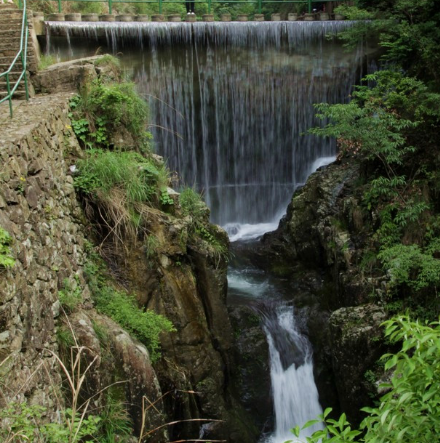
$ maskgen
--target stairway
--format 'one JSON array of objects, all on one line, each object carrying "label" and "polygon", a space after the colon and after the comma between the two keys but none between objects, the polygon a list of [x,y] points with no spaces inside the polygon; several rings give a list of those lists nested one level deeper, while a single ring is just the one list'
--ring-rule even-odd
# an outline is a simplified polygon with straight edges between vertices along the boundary
[{"label": "stairway", "polygon": [[[15,4],[5,3],[7,4],[0,4],[0,74],[8,70],[20,48],[20,41],[23,11],[19,10]],[[35,53],[30,36],[28,39],[27,62],[29,94],[31,95],[32,89],[29,77],[29,70],[34,71],[36,68],[36,60]],[[21,57],[14,66],[13,70],[9,76],[11,89],[14,85],[21,73],[22,67]],[[25,99],[25,86],[23,78],[12,99]],[[7,92],[6,80],[5,77],[0,77],[0,100],[6,96]],[[32,12],[28,10],[28,14],[32,17]],[[31,27],[32,20],[27,19]]]}]

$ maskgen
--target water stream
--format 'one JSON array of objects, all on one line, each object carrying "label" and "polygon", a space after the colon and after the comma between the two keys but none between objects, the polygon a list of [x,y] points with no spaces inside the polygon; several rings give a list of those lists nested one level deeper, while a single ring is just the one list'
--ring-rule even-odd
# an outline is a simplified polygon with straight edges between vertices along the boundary
[{"label": "water stream", "polygon": [[[314,116],[313,104],[321,102],[346,102],[352,87],[360,78],[363,62],[362,49],[346,54],[338,44],[325,38],[326,34],[337,33],[352,25],[348,22],[199,23],[58,23],[49,23],[47,52],[67,58],[88,55],[99,46],[115,54],[120,53],[125,70],[135,79],[142,94],[149,100],[153,122],[152,130],[157,152],[164,156],[170,168],[178,173],[182,182],[203,192],[214,222],[226,228],[232,242],[255,240],[265,232],[275,229],[295,189],[303,184],[311,172],[335,159],[336,147],[332,141],[303,134],[318,122]],[[276,419],[275,431],[265,441],[279,443],[292,438],[289,429],[317,416],[321,411],[316,386],[313,379],[313,355],[310,344],[297,327],[298,318],[292,305],[279,295],[270,279],[253,269],[229,269],[229,298],[252,304],[256,300],[263,306],[262,315],[270,351],[272,389]],[[70,46],[66,47],[65,40],[54,37],[60,33],[67,33]],[[71,43],[86,36],[87,45]]]}]

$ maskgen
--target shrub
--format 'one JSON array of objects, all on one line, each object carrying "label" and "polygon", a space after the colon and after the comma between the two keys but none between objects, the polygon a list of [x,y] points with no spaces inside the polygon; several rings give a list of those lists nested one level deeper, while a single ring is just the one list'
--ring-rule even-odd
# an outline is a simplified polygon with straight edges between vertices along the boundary
[{"label": "shrub", "polygon": [[161,174],[158,168],[150,161],[135,152],[126,152],[95,150],[88,152],[88,158],[78,162],[79,175],[74,178],[74,185],[76,189],[88,194],[96,195],[99,191],[100,198],[105,198],[110,195],[111,189],[116,188],[123,190],[126,203],[146,202],[150,200],[157,191],[157,183]]},{"label": "shrub", "polygon": [[[306,442],[315,443],[321,442],[344,443],[354,442],[375,443],[400,442],[405,443],[434,443],[440,441],[440,323],[436,322],[429,325],[425,325],[412,321],[406,315],[385,322],[385,334],[392,343],[402,343],[401,350],[395,354],[386,354],[381,358],[385,362],[385,370],[393,370],[393,375],[390,382],[381,386],[388,391],[382,398],[378,407],[363,409],[368,415],[361,424],[359,430],[352,429],[343,413],[338,420],[328,419],[331,409],[326,410],[321,419],[326,423],[326,429],[315,432]],[[293,431],[294,435],[299,436],[300,429],[298,425]],[[304,429],[318,421],[313,420],[305,424]]]},{"label": "shrub", "polygon": [[101,80],[97,80],[88,85],[81,91],[81,95],[75,97],[70,101],[72,126],[77,136],[88,147],[107,147],[115,143],[112,137],[120,131],[121,127],[125,128],[128,134],[133,138],[135,143],[147,146],[151,136],[146,130],[149,112],[147,103],[137,94],[134,83],[106,83]]},{"label": "shrub", "polygon": [[187,187],[182,190],[179,197],[179,201],[181,206],[182,214],[185,216],[190,216],[197,221],[201,221],[207,217],[208,211],[206,205],[203,200],[200,194],[192,188]]}]

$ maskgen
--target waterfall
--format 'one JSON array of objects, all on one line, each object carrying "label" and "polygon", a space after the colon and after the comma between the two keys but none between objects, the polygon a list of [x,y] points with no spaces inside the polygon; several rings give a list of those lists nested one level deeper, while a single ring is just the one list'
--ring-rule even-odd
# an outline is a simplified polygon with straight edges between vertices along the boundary
[{"label": "waterfall", "polygon": [[[48,52],[57,54],[63,48],[56,35],[67,35],[76,48],[67,50],[68,55],[92,55],[99,45],[109,52],[121,54],[122,64],[138,85],[140,91],[150,102],[153,133],[157,152],[165,157],[171,170],[177,171],[182,182],[203,192],[214,222],[226,228],[232,241],[253,240],[265,232],[275,229],[295,189],[304,183],[311,172],[335,159],[337,149],[333,141],[303,134],[317,123],[313,103],[342,103],[347,101],[353,86],[362,74],[362,50],[344,53],[340,45],[325,38],[329,34],[336,34],[353,25],[349,21],[329,22],[197,23],[101,23],[47,22],[48,36]],[[241,302],[250,304],[264,300],[275,300],[277,305],[265,310],[263,316],[270,352],[272,386],[276,420],[276,429],[266,442],[280,443],[293,438],[288,429],[317,417],[321,412],[313,376],[312,350],[307,338],[299,332],[293,308],[280,299],[268,280],[252,281],[253,270],[229,269],[229,295],[236,293]],[[312,428],[301,437],[302,441],[312,432]],[[87,41],[82,47],[77,40]]]},{"label": "waterfall", "polygon": [[350,21],[329,22],[165,23],[46,22],[53,53],[57,51],[54,36],[64,33],[72,40],[86,39],[89,50],[94,51],[93,41],[111,52],[121,54],[123,64],[138,84],[141,92],[149,101],[153,120],[152,127],[157,152],[165,157],[171,170],[177,171],[183,183],[203,192],[214,222],[226,227],[231,235],[246,235],[259,223],[272,225],[280,218],[295,188],[305,182],[313,164],[318,158],[335,156],[336,148],[334,142],[302,134],[317,123],[312,103],[327,102],[346,102],[353,84],[358,80],[361,58],[361,52],[344,53],[341,46],[326,40],[325,35],[335,34],[353,25]]},{"label": "waterfall", "polygon": [[[271,377],[276,423],[275,432],[267,439],[267,443],[281,443],[295,438],[289,430],[296,425],[301,426],[309,420],[315,419],[322,413],[317,390],[314,380],[311,346],[307,338],[298,331],[293,313],[293,308],[282,304],[275,309],[265,320],[265,329],[268,341],[270,354]],[[321,428],[319,423],[301,432],[299,441],[303,441],[315,431]]]},{"label": "waterfall", "polygon": [[[317,418],[322,412],[313,373],[313,353],[309,340],[300,330],[299,323],[305,319],[297,316],[293,306],[285,301],[277,282],[254,269],[248,267],[244,269],[231,269],[228,275],[229,296],[240,299],[240,304],[250,305],[260,313],[269,348],[270,372],[275,419],[275,430],[269,435],[263,436],[260,443],[283,443],[288,440],[296,441],[290,429],[297,425],[301,426],[308,421]],[[315,425],[301,432],[298,442],[306,442],[306,437],[322,427],[320,423]]]}]

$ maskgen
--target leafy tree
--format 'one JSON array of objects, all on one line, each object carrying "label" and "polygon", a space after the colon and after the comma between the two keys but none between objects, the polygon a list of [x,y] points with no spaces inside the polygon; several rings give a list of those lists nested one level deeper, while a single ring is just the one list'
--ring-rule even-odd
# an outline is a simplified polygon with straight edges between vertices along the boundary
[{"label": "leafy tree", "polygon": [[383,50],[382,60],[388,64],[402,68],[411,75],[423,80],[436,89],[440,89],[440,76],[438,69],[440,62],[440,55],[438,50],[440,43],[440,13],[437,0],[360,0],[358,5],[366,10],[344,6],[339,10],[352,19],[377,18],[369,23],[360,22],[358,26],[342,34],[347,44],[356,44],[361,36],[376,39]]}]

